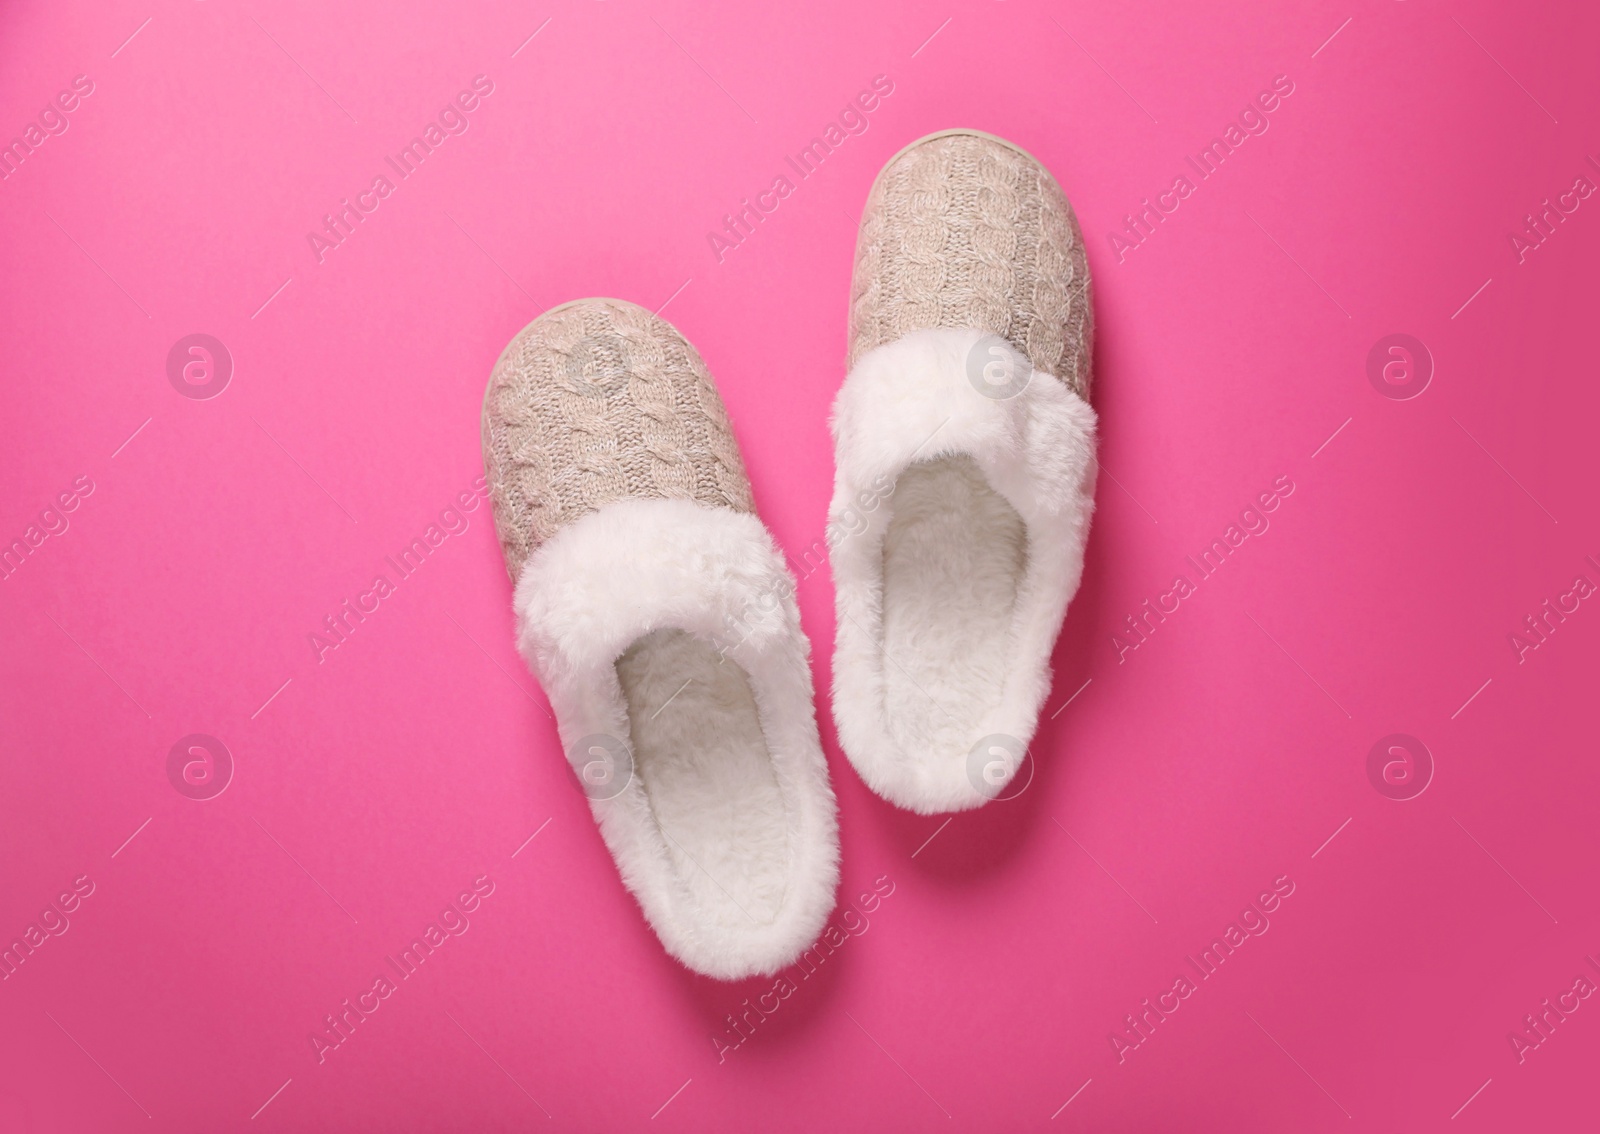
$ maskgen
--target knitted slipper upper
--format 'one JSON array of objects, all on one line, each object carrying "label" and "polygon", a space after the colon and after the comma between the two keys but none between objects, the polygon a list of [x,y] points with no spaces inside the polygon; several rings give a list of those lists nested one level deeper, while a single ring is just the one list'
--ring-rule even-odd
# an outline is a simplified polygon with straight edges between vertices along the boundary
[{"label": "knitted slipper upper", "polygon": [[533,551],[563,526],[622,498],[681,498],[745,513],[753,509],[747,476],[723,405],[700,354],[669,322],[634,304],[612,299],[588,299],[554,308],[529,324],[504,350],[493,371],[483,404],[483,448],[494,515],[508,570],[514,580]]},{"label": "knitted slipper upper", "polygon": [[973,328],[1001,336],[1029,358],[1035,368],[1055,375],[1087,401],[1090,386],[1092,331],[1088,266],[1078,221],[1058,184],[1036,159],[1005,142],[973,132],[947,132],[917,141],[888,162],[871,188],[859,233],[851,294],[848,369],[865,352],[925,328]]}]

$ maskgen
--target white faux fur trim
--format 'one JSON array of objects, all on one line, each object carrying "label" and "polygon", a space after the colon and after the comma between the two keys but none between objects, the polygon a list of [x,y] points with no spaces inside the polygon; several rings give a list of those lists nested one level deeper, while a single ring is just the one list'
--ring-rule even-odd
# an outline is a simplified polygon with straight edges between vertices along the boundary
[{"label": "white faux fur trim", "polygon": [[591,798],[592,811],[625,882],[668,951],[693,970],[724,980],[779,971],[815,940],[834,905],[838,863],[835,803],[816,729],[808,651],[793,598],[795,584],[767,531],[754,516],[683,500],[622,499],[561,529],[530,558],[515,589],[519,649],[539,677],[555,710],[564,747],[578,769],[585,757],[573,749],[586,736],[620,737],[637,754],[634,775],[614,799]]},{"label": "white faux fur trim", "polygon": [[[892,802],[923,814],[979,807],[1003,789],[1032,738],[1051,679],[1049,659],[1069,600],[1079,584],[1093,503],[1096,416],[1088,404],[1052,375],[1036,370],[1022,392],[1003,399],[984,395],[969,377],[969,357],[987,336],[976,330],[930,329],[911,333],[860,357],[835,402],[836,482],[830,513],[838,622],[833,671],[833,710],[842,747],[869,787]],[[1013,738],[1021,747],[997,769],[986,756],[973,760],[974,745],[997,736]],[[885,578],[891,551],[897,555],[894,579]],[[900,656],[886,647],[886,624]],[[887,544],[898,509],[903,519]],[[974,515],[954,514],[959,503]]]}]

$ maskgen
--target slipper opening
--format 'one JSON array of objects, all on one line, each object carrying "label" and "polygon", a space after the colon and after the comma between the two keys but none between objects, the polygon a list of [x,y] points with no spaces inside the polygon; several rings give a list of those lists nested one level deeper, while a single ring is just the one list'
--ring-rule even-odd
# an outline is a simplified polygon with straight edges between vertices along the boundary
[{"label": "slipper opening", "polygon": [[1003,700],[1013,652],[1012,637],[1017,597],[1028,567],[1028,531],[1020,515],[990,484],[971,455],[955,455],[914,463],[900,475],[893,494],[894,505],[883,543],[881,638],[885,725],[902,752],[923,753],[935,760],[964,756],[984,731],[984,722]]},{"label": "slipper opening", "polygon": [[703,925],[736,933],[771,926],[783,909],[790,866],[789,817],[748,674],[707,640],[680,629],[656,629],[635,640],[614,664],[627,709],[634,768],[673,871],[691,903],[703,913]]}]

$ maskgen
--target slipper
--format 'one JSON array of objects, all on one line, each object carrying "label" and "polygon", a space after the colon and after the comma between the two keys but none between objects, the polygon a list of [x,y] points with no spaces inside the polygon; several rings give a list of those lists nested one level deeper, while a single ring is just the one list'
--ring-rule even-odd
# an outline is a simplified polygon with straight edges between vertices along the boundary
[{"label": "slipper", "polygon": [[869,192],[857,248],[851,297],[847,376],[835,403],[836,483],[829,515],[838,618],[832,704],[842,748],[871,789],[897,805],[925,814],[978,807],[1004,793],[1025,757],[1051,678],[1049,660],[1066,608],[1080,581],[1093,503],[1096,414],[1089,406],[1092,324],[1088,271],[1081,231],[1061,188],[1036,160],[1008,142],[972,131],[949,131],[916,141],[889,161]]},{"label": "slipper", "polygon": [[549,696],[567,755],[624,882],[669,953],[696,972],[724,980],[776,973],[815,941],[833,907],[839,869],[835,803],[816,729],[807,642],[800,629],[793,577],[753,508],[749,483],[721,401],[699,354],[670,323],[631,303],[591,298],[550,310],[515,337],[494,367],[483,405],[483,442],[493,513],[514,589],[518,647]]}]

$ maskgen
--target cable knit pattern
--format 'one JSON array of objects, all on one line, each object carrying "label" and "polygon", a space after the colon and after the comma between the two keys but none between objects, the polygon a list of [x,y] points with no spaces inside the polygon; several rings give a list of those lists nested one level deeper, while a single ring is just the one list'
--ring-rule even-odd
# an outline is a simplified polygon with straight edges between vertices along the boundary
[{"label": "cable knit pattern", "polygon": [[620,498],[683,498],[740,512],[753,511],[748,481],[724,408],[701,357],[671,324],[641,307],[614,299],[581,300],[545,313],[515,337],[495,365],[484,400],[482,426],[485,465],[496,524],[509,572],[514,580],[530,554],[561,527]]},{"label": "cable knit pattern", "polygon": [[885,167],[871,188],[859,234],[852,288],[847,369],[869,350],[923,328],[974,328],[1003,336],[1042,370],[1055,375],[1087,401],[1091,382],[1092,327],[1090,282],[1083,240],[1075,215],[1058,184],[1035,159],[1010,145],[984,135],[957,132],[930,137],[908,147]]}]

